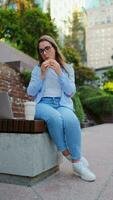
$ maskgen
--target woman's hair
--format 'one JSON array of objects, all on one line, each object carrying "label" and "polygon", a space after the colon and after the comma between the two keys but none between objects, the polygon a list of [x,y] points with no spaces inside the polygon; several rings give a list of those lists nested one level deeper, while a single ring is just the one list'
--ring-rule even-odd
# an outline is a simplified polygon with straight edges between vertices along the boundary
[{"label": "woman's hair", "polygon": [[53,46],[55,50],[55,54],[56,58],[55,57],[56,61],[60,64],[60,66],[65,68],[65,60],[58,46],[55,41],[51,36],[47,35],[44,35],[40,37],[38,41],[37,48],[38,53],[39,57],[39,63],[40,65],[43,61],[42,57],[39,51],[39,43],[43,41],[47,41],[48,42]]}]

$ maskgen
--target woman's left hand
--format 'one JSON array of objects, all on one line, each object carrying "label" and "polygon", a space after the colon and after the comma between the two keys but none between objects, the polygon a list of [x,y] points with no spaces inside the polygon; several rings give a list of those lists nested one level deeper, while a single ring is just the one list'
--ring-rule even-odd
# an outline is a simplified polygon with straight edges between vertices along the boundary
[{"label": "woman's left hand", "polygon": [[50,59],[48,60],[50,65],[48,66],[53,69],[55,70],[53,71],[55,71],[57,75],[61,75],[61,71],[62,73],[60,65],[57,61],[53,59]]}]

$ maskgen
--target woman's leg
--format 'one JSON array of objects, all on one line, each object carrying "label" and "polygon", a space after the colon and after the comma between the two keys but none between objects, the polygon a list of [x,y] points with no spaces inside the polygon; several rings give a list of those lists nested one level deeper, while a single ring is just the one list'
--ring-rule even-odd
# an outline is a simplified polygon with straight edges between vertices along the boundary
[{"label": "woman's leg", "polygon": [[95,181],[96,179],[96,177],[94,173],[87,167],[81,159],[81,133],[80,124],[76,116],[72,111],[67,108],[61,107],[57,109],[61,114],[63,121],[64,129],[67,145],[69,149],[70,153],[72,157],[72,165],[74,174],[81,177],[81,179],[85,180],[86,181]]},{"label": "woman's leg", "polygon": [[40,103],[36,105],[36,109],[35,118],[37,119],[41,119],[45,120],[46,124],[47,122],[47,128],[48,126],[49,133],[53,141],[56,145],[59,151],[63,151],[67,148],[66,146],[65,139],[63,131],[63,124],[62,120],[61,115],[58,111],[49,105],[48,104]]},{"label": "woman's leg", "polygon": [[64,107],[61,107],[57,109],[60,113],[62,117],[63,121],[64,132],[65,136],[66,143],[68,147],[68,148],[73,160],[80,160],[81,156],[81,133],[80,124],[78,119],[72,110],[69,109]]},{"label": "woman's leg", "polygon": [[[66,138],[67,143],[68,147],[73,159],[77,160],[81,158],[81,133],[79,123],[76,117],[72,111],[68,109],[64,108],[59,108],[58,111],[50,106],[50,105],[42,103],[38,103],[36,107],[36,111],[35,118],[38,119],[42,119],[46,121],[49,131],[50,136],[52,137],[53,141],[57,146],[59,150],[63,152],[65,151],[67,147],[65,142],[65,138]],[[88,168],[84,166],[82,162],[73,163],[73,166],[74,173],[78,176],[79,176],[84,180],[89,181],[93,181],[97,178],[96,177]],[[64,135],[64,130],[65,132],[65,136]],[[65,130],[63,128],[64,126]]]}]

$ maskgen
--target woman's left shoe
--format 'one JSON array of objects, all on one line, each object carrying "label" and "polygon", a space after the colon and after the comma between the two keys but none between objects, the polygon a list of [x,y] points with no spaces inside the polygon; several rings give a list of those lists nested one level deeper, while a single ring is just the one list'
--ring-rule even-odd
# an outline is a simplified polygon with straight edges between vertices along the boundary
[{"label": "woman's left shoe", "polygon": [[[86,158],[85,157],[81,157],[81,159],[80,159],[83,164],[88,167],[89,165],[89,164]],[[70,153],[67,157],[66,155],[65,158],[71,162],[72,160]]]},{"label": "woman's left shoe", "polygon": [[73,171],[73,173],[77,176],[78,176],[82,179],[86,181],[87,181],[91,182],[96,180],[96,176],[95,175],[88,167],[84,166],[84,164],[80,161],[76,163],[72,163]]}]

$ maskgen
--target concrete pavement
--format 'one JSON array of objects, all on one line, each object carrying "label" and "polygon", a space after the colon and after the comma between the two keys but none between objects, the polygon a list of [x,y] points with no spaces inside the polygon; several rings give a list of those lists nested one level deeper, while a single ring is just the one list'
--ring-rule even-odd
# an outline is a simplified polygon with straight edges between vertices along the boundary
[{"label": "concrete pavement", "polygon": [[71,165],[69,161],[67,161],[64,157],[63,162],[60,166],[60,171],[40,182],[31,187],[28,187],[16,185],[0,183],[0,200],[108,200],[113,200],[113,124],[104,124],[100,125],[87,128],[82,129],[83,141],[83,147],[84,155],[88,160],[91,168],[97,177],[96,181],[90,183],[84,181],[77,177],[73,175]]}]

